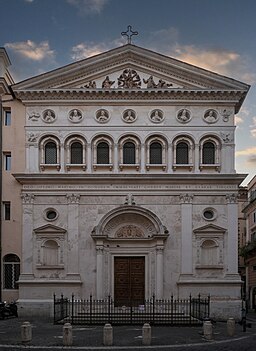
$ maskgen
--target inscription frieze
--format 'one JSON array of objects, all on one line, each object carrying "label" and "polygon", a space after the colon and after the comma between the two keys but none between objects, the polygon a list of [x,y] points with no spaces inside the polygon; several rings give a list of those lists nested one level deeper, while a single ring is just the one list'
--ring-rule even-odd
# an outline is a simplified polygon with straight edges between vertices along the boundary
[{"label": "inscription frieze", "polygon": [[102,185],[98,184],[88,185],[51,185],[46,184],[44,185],[23,185],[23,189],[26,190],[32,189],[31,190],[37,189],[40,190],[59,190],[63,189],[64,190],[68,189],[91,190],[128,190],[132,189],[139,190],[184,190],[189,189],[194,190],[192,189],[201,190],[237,190],[237,185],[202,185],[198,184],[190,185],[154,185],[148,184],[140,185],[134,184],[128,185],[120,184],[114,184]]}]

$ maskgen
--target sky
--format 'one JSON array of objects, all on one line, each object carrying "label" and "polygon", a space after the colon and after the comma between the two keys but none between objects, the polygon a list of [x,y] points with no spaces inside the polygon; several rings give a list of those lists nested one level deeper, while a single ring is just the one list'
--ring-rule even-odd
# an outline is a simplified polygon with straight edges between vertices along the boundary
[{"label": "sky", "polygon": [[65,0],[0,0],[1,17],[0,22],[0,46],[5,48],[12,63],[10,71],[16,82],[70,63],[108,50],[126,44],[126,39],[120,35],[131,24],[133,31],[138,31],[138,35],[132,38],[131,43],[238,80],[251,85],[250,90],[244,103],[236,117],[236,172],[241,173],[249,173],[242,185],[247,184],[256,173],[256,33],[256,0],[250,0]]}]

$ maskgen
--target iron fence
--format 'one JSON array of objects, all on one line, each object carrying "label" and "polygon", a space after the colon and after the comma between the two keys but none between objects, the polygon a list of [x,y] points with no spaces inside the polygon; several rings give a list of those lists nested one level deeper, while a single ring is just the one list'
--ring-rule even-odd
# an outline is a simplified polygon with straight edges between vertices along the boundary
[{"label": "iron fence", "polygon": [[150,323],[152,325],[196,325],[201,324],[205,318],[209,318],[210,312],[210,296],[202,298],[199,294],[196,299],[191,296],[187,299],[175,299],[172,295],[170,299],[156,299],[155,296],[149,299],[145,300],[143,304],[134,301],[127,306],[116,306],[114,301],[110,295],[105,299],[96,300],[91,295],[89,299],[76,299],[73,294],[71,300],[62,296],[58,299],[54,294],[54,324],[60,324],[67,323],[76,324],[99,325],[107,323],[114,325],[122,325]]}]

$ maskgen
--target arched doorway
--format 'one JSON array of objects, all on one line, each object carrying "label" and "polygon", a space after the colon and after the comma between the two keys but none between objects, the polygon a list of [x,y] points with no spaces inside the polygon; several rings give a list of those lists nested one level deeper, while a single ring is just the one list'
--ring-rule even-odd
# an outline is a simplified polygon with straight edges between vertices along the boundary
[{"label": "arched doorway", "polygon": [[92,237],[95,241],[96,245],[96,280],[97,298],[102,298],[108,295],[114,296],[116,305],[141,304],[145,299],[154,294],[159,298],[163,298],[163,261],[164,241],[168,236],[168,232],[159,219],[154,213],[146,209],[133,205],[124,205],[106,214],[92,233]]}]

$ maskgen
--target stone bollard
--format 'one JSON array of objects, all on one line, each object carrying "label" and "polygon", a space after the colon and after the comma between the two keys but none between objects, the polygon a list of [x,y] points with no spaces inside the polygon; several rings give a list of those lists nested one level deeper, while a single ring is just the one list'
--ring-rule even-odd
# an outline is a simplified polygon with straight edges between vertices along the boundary
[{"label": "stone bollard", "polygon": [[150,346],[151,344],[151,326],[147,323],[146,322],[143,326],[142,331],[142,344],[146,346]]},{"label": "stone bollard", "polygon": [[65,323],[63,327],[63,346],[72,346],[73,342],[72,331],[72,325],[69,323]]},{"label": "stone bollard", "polygon": [[113,344],[113,329],[111,325],[112,324],[107,323],[107,325],[106,323],[103,329],[103,344],[106,346],[112,346]]},{"label": "stone bollard", "polygon": [[31,322],[24,322],[21,326],[21,339],[22,343],[27,343],[31,341],[32,341],[32,327],[30,323]]},{"label": "stone bollard", "polygon": [[235,334],[235,319],[233,318],[228,318],[227,323],[227,332],[228,336],[234,336]]},{"label": "stone bollard", "polygon": [[205,321],[203,324],[203,334],[205,339],[208,340],[212,340],[213,338],[212,324],[211,321]]}]

